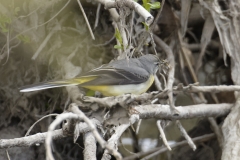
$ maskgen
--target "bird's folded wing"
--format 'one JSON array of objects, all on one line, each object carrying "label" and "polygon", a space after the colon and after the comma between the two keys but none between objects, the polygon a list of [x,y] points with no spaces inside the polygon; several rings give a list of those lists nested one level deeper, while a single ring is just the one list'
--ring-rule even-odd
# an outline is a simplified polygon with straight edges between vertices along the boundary
[{"label": "bird's folded wing", "polygon": [[82,76],[84,77],[91,76],[97,76],[97,78],[91,81],[86,82],[81,84],[81,86],[85,86],[102,85],[118,85],[135,84],[139,84],[147,81],[150,75],[143,69],[140,68],[134,69],[137,70],[137,73],[131,72],[131,69],[128,70],[116,68],[98,68],[100,69],[89,71],[91,72],[89,72]]}]

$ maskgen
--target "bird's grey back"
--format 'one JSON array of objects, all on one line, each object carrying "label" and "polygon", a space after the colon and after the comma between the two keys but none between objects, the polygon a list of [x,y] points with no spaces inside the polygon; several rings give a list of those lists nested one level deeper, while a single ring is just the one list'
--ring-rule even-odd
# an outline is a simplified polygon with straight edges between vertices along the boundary
[{"label": "bird's grey back", "polygon": [[154,74],[155,70],[157,66],[156,66],[156,62],[159,62],[159,60],[157,56],[156,55],[148,54],[146,55],[144,55],[138,58],[131,58],[127,60],[126,59],[114,61],[113,62],[108,64],[107,66],[120,69],[123,69],[133,73],[139,73],[139,72],[143,74],[144,75],[150,75],[147,73]]},{"label": "bird's grey back", "polygon": [[108,64],[107,66],[119,69],[125,70],[131,73],[136,74],[142,74],[139,76],[148,77],[149,75],[148,71],[144,68],[143,64],[138,60],[140,59],[135,58],[131,58],[127,60],[126,59],[114,61],[114,62]]},{"label": "bird's grey back", "polygon": [[156,55],[148,54],[140,57],[139,56],[139,60],[147,71],[151,74],[155,74],[159,67],[159,63],[160,61],[159,59]]}]

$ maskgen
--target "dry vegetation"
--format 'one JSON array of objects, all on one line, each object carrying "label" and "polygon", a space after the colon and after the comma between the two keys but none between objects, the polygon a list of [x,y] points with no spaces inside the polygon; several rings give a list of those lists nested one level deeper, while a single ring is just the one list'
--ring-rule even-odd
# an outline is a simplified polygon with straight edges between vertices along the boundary
[{"label": "dry vegetation", "polygon": [[[151,8],[149,13],[142,1],[121,0],[114,2],[107,0],[74,1],[46,0],[1,0],[0,5],[0,139],[0,159],[4,159],[8,156],[12,159],[51,159],[52,154],[55,159],[111,159],[111,155],[117,159],[123,158],[128,159],[142,158],[149,159],[182,159],[186,160],[201,159],[226,159],[237,160],[240,155],[239,138],[240,96],[238,92],[240,88],[239,70],[240,66],[240,21],[239,17],[240,9],[240,4],[238,0],[226,1],[215,0],[211,1],[203,0],[171,0],[161,1],[161,8]],[[98,93],[82,89],[76,86],[52,89],[21,94],[18,90],[20,86],[56,79],[63,79],[70,78],[115,59],[120,59],[138,56],[142,54],[157,54],[162,61],[161,69],[155,78],[155,83],[148,92],[141,95],[123,95],[115,97],[103,97]],[[156,146],[143,150],[144,144],[139,142],[145,138],[158,139]],[[120,140],[127,137],[132,140],[132,144],[127,146]],[[176,140],[176,143],[169,145],[168,140]],[[187,121],[201,122],[186,125]],[[85,13],[80,9],[82,4]],[[169,129],[178,126],[177,130]],[[179,140],[179,134],[184,135]]]}]

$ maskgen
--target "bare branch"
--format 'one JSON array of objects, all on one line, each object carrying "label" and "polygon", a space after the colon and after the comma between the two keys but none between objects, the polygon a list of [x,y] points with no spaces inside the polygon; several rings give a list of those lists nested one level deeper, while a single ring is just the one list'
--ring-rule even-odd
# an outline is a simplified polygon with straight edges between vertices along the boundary
[{"label": "bare branch", "polygon": [[[80,122],[76,124],[78,127],[78,131],[81,133],[86,133],[91,131],[91,129],[88,125],[88,124],[84,122]],[[97,119],[93,118],[92,120],[91,118],[91,121],[98,129],[102,131],[102,125]]]},{"label": "bare branch", "polygon": [[[37,133],[37,134],[25,137],[10,139],[1,139],[0,142],[0,149],[6,148],[19,147],[29,147],[38,143],[44,143],[45,140],[47,135],[47,132],[43,133]],[[54,140],[58,139],[62,139],[62,138],[66,137],[61,129],[60,129],[52,132],[52,139]]]},{"label": "bare branch", "polygon": [[84,159],[94,160],[98,159],[96,157],[96,153],[97,149],[96,142],[95,138],[92,132],[88,132],[84,134],[84,148],[85,146],[84,153]]},{"label": "bare branch", "polygon": [[228,85],[230,86],[225,85],[209,86],[196,86],[196,84],[191,84],[185,87],[182,86],[182,84],[177,85],[179,86],[173,87],[174,92],[175,91],[179,91],[190,92],[196,93],[197,92],[211,92],[215,93],[220,92],[227,92],[240,91],[240,86],[238,85]]},{"label": "bare branch", "polygon": [[[44,143],[44,142],[46,138],[47,132],[43,132],[45,133],[38,133],[34,135],[19,138],[11,139],[1,139],[0,142],[0,149],[6,148],[19,147],[29,147],[38,143]],[[52,138],[53,140],[60,139],[64,138],[68,136],[73,136],[69,134],[65,134],[63,130],[61,129],[57,129],[59,130],[54,130],[52,133]],[[91,129],[86,123],[81,123],[81,126],[79,126],[78,131],[81,133],[86,133],[92,130]],[[97,128],[101,129],[101,125],[100,122],[95,119],[90,120],[97,126]]]},{"label": "bare branch", "polygon": [[137,111],[139,113],[140,119],[147,119],[151,118],[162,119],[184,119],[200,117],[213,117],[225,115],[229,113],[233,105],[234,104],[221,103],[223,104],[201,104],[197,105],[181,106],[175,107],[179,114],[180,115],[176,116],[172,115],[171,109],[169,105],[162,105],[158,104],[152,105],[141,105],[133,107],[133,109]]},{"label": "bare branch", "polygon": [[107,0],[96,0],[99,2],[103,4],[104,6],[105,4],[105,9],[115,8],[119,8],[124,6],[129,7],[129,8],[134,10],[135,11],[144,18],[146,24],[149,25],[153,22],[154,19],[152,15],[139,4],[136,2],[132,0],[119,0],[115,1]]},{"label": "bare branch", "polygon": [[85,96],[83,99],[86,106],[90,103],[97,103],[100,107],[104,107],[111,108],[116,105],[119,105],[125,108],[131,103],[135,101],[140,101],[142,102],[151,100],[151,99],[160,92],[155,92],[148,94],[149,93],[140,94],[142,95],[125,94],[120,96],[110,97],[99,98],[93,97],[89,97]]},{"label": "bare branch", "polygon": [[125,108],[131,104],[133,102],[147,102],[157,98],[166,98],[171,90],[175,93],[184,92],[196,93],[197,92],[223,92],[240,91],[240,86],[233,86],[235,85],[229,86],[224,85],[216,86],[196,86],[196,84],[192,84],[188,86],[184,87],[181,83],[177,86],[173,87],[173,89],[169,90],[167,89],[161,92],[159,91],[154,91],[150,93],[145,93],[140,95],[126,94],[118,96],[112,97],[106,97],[102,98],[90,97],[87,96],[83,97],[83,103],[84,107],[89,107],[93,103],[97,103],[100,107],[104,107],[111,108],[116,105],[119,105]]},{"label": "bare branch", "polygon": [[[222,103],[224,104],[208,104],[196,105],[181,107],[176,107],[179,113],[179,116],[173,116],[171,113],[169,105],[142,105],[133,107],[133,109],[139,114],[139,118],[144,119],[152,118],[163,119],[184,119],[188,118],[205,117],[209,117],[220,116],[228,114],[233,104],[226,104]],[[0,148],[20,147],[25,146],[29,146],[33,145],[37,143],[43,143],[46,137],[47,133],[38,133],[38,134],[26,137],[7,140],[0,140]],[[52,136],[51,134],[52,139],[58,139],[66,137],[66,135],[63,135],[62,130],[51,131]],[[64,115],[67,114],[65,113],[60,116],[65,116],[60,118],[61,121],[58,120],[58,124],[65,118],[63,117],[67,118],[72,117],[76,119],[78,119],[81,117],[74,115],[76,114],[69,113],[67,113],[68,115]],[[88,125],[83,125],[83,127],[79,130],[82,132],[91,131],[92,128],[89,128]],[[130,122],[132,123],[138,119],[138,118]],[[53,125],[57,125],[55,124],[50,124]],[[69,116],[69,114],[71,114],[71,116]],[[53,129],[51,125],[50,128],[52,128]],[[51,139],[50,137],[50,141],[51,143]]]}]

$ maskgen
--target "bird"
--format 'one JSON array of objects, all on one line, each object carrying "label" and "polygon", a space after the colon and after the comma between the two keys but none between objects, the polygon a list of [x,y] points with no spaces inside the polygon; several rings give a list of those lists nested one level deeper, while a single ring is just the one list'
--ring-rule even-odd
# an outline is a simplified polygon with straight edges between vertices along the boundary
[{"label": "bird", "polygon": [[89,71],[76,77],[71,79],[59,80],[55,80],[24,86],[20,88],[20,92],[28,92],[41,90],[45,89],[52,88],[67,86],[73,86],[78,85],[81,87],[100,92],[105,96],[116,96],[129,93],[132,94],[139,95],[146,92],[154,82],[154,77],[160,67],[160,63],[159,59],[156,55],[150,54],[140,56],[139,58],[133,58],[117,60],[113,61],[108,64],[105,64],[99,67]]}]

